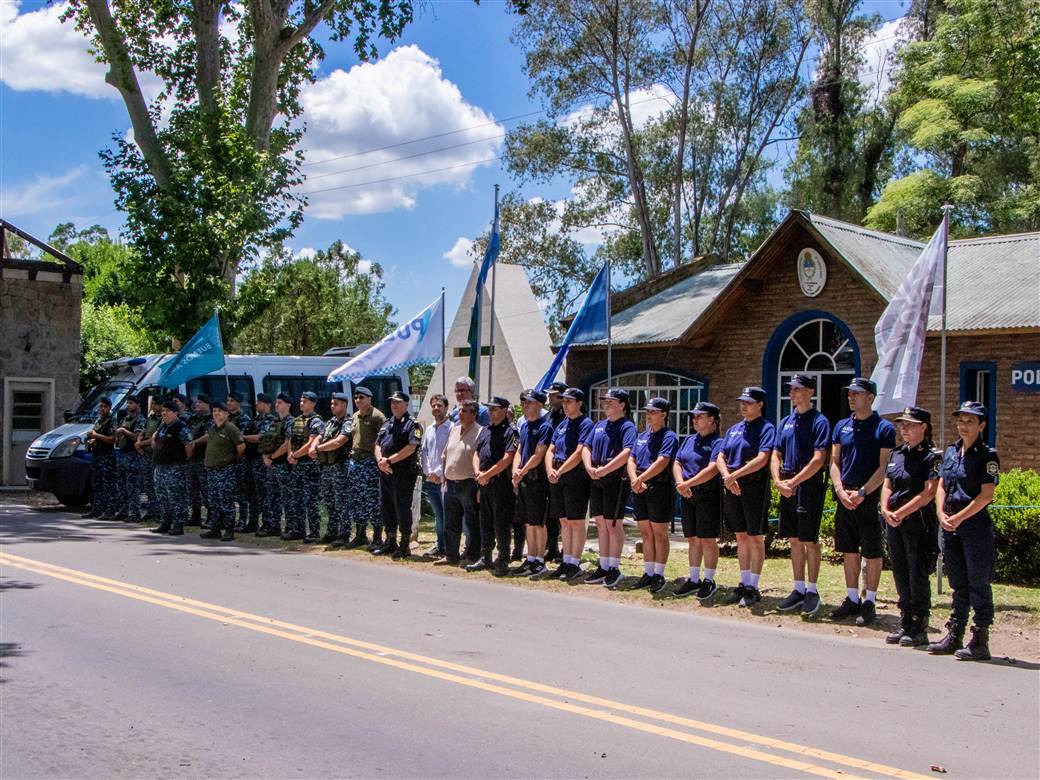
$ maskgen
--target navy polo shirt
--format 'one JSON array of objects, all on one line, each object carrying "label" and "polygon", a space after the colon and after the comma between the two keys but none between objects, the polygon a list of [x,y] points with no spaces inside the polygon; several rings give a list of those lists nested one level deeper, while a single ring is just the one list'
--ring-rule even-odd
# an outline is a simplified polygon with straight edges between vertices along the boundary
[{"label": "navy polo shirt", "polygon": [[377,434],[376,441],[381,450],[382,456],[388,458],[411,444],[421,445],[422,433],[422,428],[410,414],[405,414],[404,418],[396,418],[392,417],[385,422]]},{"label": "navy polo shirt", "polygon": [[632,450],[636,445],[637,432],[634,423],[626,416],[614,421],[607,419],[595,423],[589,444],[591,452],[591,461],[593,466],[603,466],[615,457],[624,449]]},{"label": "navy polo shirt", "polygon": [[577,418],[565,418],[554,431],[551,442],[555,449],[555,459],[559,461],[565,460],[574,453],[580,444],[588,445],[594,426],[592,421],[587,415],[582,415]]},{"label": "navy polo shirt", "polygon": [[774,450],[781,453],[781,468],[784,472],[797,473],[809,463],[816,451],[826,451],[829,445],[831,432],[829,420],[814,407],[804,413],[793,412],[781,421]]},{"label": "navy polo shirt", "polygon": [[870,478],[880,465],[880,449],[895,449],[895,430],[892,424],[880,417],[875,411],[867,419],[861,420],[854,415],[842,420],[835,426],[831,441],[841,445],[840,456],[840,474],[842,482],[846,489],[850,487],[862,487]]},{"label": "navy polo shirt", "polygon": [[978,440],[961,456],[962,440],[958,440],[946,449],[943,456],[940,473],[945,493],[944,513],[953,514],[962,509],[978,496],[984,484],[998,484],[1000,466],[997,451]]},{"label": "navy polo shirt", "polygon": [[716,460],[721,449],[722,437],[715,432],[706,437],[701,437],[699,433],[688,437],[682,444],[677,453],[676,458],[680,464],[683,480],[690,479]]},{"label": "navy polo shirt", "polygon": [[518,428],[520,443],[519,447],[521,460],[521,465],[527,462],[532,456],[539,445],[549,445],[553,431],[552,423],[549,414],[543,414],[535,422],[530,422],[525,418],[521,418]]},{"label": "navy polo shirt", "polygon": [[479,464],[482,471],[489,469],[499,461],[508,453],[515,453],[518,443],[518,433],[515,427],[505,419],[499,424],[482,428],[478,434],[474,445],[479,457]]},{"label": "navy polo shirt", "polygon": [[923,443],[912,448],[905,443],[892,450],[886,470],[886,478],[889,482],[891,490],[888,506],[888,510],[897,510],[924,490],[926,481],[939,479],[940,456]]},{"label": "navy polo shirt", "polygon": [[729,428],[722,441],[721,450],[729,470],[736,470],[755,458],[761,452],[770,452],[774,447],[776,440],[776,430],[774,425],[761,416],[749,422],[743,419]]},{"label": "navy polo shirt", "polygon": [[[670,461],[675,457],[678,449],[678,438],[674,432],[666,427],[654,432],[646,429],[637,437],[633,454],[637,473],[641,473],[647,469],[660,457],[668,457]],[[670,473],[667,467],[662,476],[670,477]]]}]

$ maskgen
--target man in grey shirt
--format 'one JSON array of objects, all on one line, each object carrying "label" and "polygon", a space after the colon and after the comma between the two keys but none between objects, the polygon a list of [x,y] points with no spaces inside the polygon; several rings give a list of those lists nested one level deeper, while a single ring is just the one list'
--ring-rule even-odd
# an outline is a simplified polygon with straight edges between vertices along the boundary
[{"label": "man in grey shirt", "polygon": [[445,540],[444,508],[443,497],[445,480],[443,459],[452,423],[447,419],[448,401],[445,395],[435,394],[430,397],[430,409],[434,422],[425,429],[420,447],[420,461],[424,479],[423,490],[434,514],[436,533],[436,546],[425,554],[431,557],[444,557],[446,547]]},{"label": "man in grey shirt", "polygon": [[477,487],[473,465],[473,456],[476,451],[476,439],[482,428],[476,421],[478,408],[475,400],[464,400],[459,407],[459,420],[450,429],[443,456],[445,532],[445,543],[444,556],[435,563],[439,565],[460,565],[459,547],[464,520],[470,531],[467,540],[465,556],[469,564],[478,558],[480,549],[479,526],[477,519]]}]

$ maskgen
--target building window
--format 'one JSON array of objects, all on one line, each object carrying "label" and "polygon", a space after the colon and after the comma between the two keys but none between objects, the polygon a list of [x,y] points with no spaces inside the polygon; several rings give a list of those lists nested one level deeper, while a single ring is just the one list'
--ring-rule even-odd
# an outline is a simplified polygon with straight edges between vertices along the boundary
[{"label": "building window", "polygon": [[[983,433],[983,440],[992,447],[996,439],[996,367],[994,363],[980,362],[982,363],[962,363],[960,367],[960,403],[967,401],[977,401],[986,405],[987,413],[986,427]],[[946,436],[951,440],[957,436],[954,432],[954,436]],[[942,442],[943,447],[950,442]]]},{"label": "building window", "polygon": [[35,391],[13,391],[12,404],[11,426],[12,430],[18,430],[39,431],[43,429],[43,413],[44,393]]},{"label": "building window", "polygon": [[813,375],[817,381],[817,393],[814,397],[814,402],[833,424],[848,414],[843,388],[856,373],[856,358],[855,347],[851,339],[835,321],[819,317],[803,324],[789,334],[780,351],[777,387],[777,402],[778,420],[789,414],[792,408],[789,392],[791,379],[797,372]]},{"label": "building window", "polygon": [[610,384],[605,380],[591,386],[589,412],[593,419],[602,419],[604,415],[602,400],[606,391],[612,387],[626,389],[629,393],[632,410],[631,418],[640,430],[645,426],[645,415],[643,408],[649,399],[655,397],[665,397],[671,404],[668,426],[682,438],[694,433],[690,412],[698,401],[707,399],[706,388],[703,382],[681,375],[663,372],[642,371],[627,373],[613,377]]},{"label": "building window", "polygon": [[[457,347],[453,348],[453,356],[457,358],[468,358],[471,354],[471,349],[468,345],[464,347]],[[480,354],[484,357],[489,357],[496,354],[494,347],[490,345],[482,345],[480,349]]]}]

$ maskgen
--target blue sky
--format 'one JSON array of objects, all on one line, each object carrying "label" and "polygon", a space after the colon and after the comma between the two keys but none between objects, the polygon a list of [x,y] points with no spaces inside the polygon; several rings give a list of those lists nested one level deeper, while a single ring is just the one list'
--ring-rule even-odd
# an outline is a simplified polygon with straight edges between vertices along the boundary
[{"label": "blue sky", "polygon": [[[445,285],[453,312],[470,271],[464,252],[467,240],[488,227],[494,183],[509,191],[511,184],[499,161],[483,162],[501,154],[501,134],[519,122],[503,120],[542,108],[529,98],[522,52],[509,41],[515,19],[499,0],[437,0],[426,5],[398,43],[380,45],[381,60],[360,66],[349,45],[329,45],[318,83],[304,95],[309,180],[302,191],[314,193],[304,223],[290,244],[295,251],[322,248],[339,238],[385,269],[387,297],[404,318],[422,309]],[[56,20],[61,7],[37,1],[0,0],[0,201],[0,215],[44,239],[58,222],[72,221],[82,228],[98,222],[117,234],[122,222],[97,153],[130,126],[117,91],[103,83],[103,69],[89,60],[82,37]],[[905,12],[904,0],[876,0],[864,6],[891,20]],[[566,185],[525,189],[527,197],[561,198],[567,195]],[[418,143],[406,142],[443,134]]]}]

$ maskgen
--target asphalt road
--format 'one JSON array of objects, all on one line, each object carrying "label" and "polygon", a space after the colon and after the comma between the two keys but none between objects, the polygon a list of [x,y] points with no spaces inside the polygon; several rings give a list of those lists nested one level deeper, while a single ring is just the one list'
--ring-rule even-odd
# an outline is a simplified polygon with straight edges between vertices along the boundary
[{"label": "asphalt road", "polygon": [[930,765],[943,766],[951,777],[1040,777],[1040,675],[1034,665],[970,664],[860,641],[504,586],[485,577],[462,578],[351,557],[275,552],[243,544],[204,543],[194,535],[172,538],[56,512],[0,505],[0,639],[4,653],[0,678],[0,777],[668,777],[935,776]]}]

